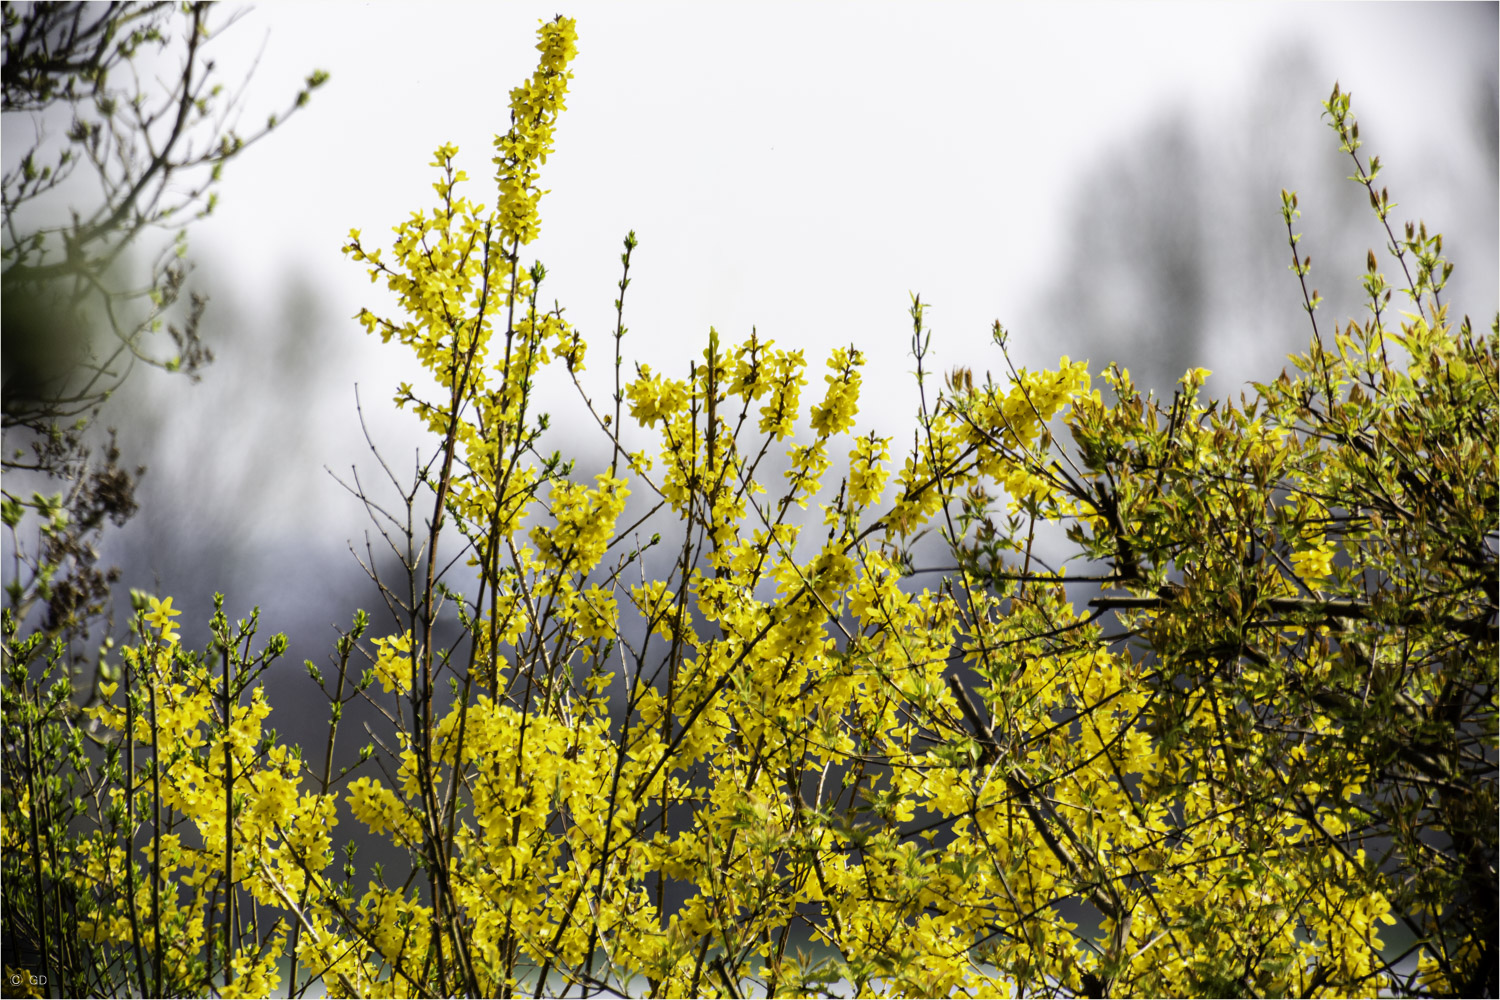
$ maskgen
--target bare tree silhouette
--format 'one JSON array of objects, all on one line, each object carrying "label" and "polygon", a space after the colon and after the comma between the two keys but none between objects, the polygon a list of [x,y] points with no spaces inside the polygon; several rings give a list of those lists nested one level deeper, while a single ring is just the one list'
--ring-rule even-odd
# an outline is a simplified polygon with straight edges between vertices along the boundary
[{"label": "bare tree silhouette", "polygon": [[[1090,357],[1095,371],[1115,360],[1129,367],[1137,385],[1167,394],[1186,369],[1200,365],[1215,370],[1219,391],[1238,391],[1246,380],[1274,376],[1286,354],[1306,344],[1308,324],[1290,282],[1279,192],[1296,178],[1306,222],[1302,250],[1314,256],[1314,281],[1326,300],[1321,313],[1334,321],[1362,315],[1363,305],[1354,264],[1384,238],[1370,228],[1366,192],[1344,180],[1350,169],[1316,111],[1330,84],[1307,49],[1286,49],[1268,56],[1259,77],[1265,84],[1240,104],[1216,109],[1210,121],[1185,103],[1165,110],[1134,135],[1105,150],[1080,184],[1056,278],[1037,300],[1020,339]],[[1450,297],[1481,305],[1495,299],[1495,70],[1482,70],[1466,118],[1479,124],[1457,149],[1445,146],[1443,163],[1398,164],[1413,218],[1428,212],[1469,264],[1450,286]],[[1380,135],[1366,134],[1367,147],[1380,150]],[[1424,173],[1439,183],[1421,188]]]}]

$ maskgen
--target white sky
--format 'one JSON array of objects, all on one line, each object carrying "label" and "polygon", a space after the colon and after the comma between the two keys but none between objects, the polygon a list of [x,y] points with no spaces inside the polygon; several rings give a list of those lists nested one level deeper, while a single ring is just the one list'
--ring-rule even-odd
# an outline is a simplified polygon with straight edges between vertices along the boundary
[{"label": "white sky", "polygon": [[[1301,40],[1313,55],[1322,81],[1303,103],[1312,120],[1337,76],[1364,122],[1379,122],[1383,161],[1432,164],[1469,107],[1476,66],[1495,63],[1494,5],[1382,4],[681,4],[559,3],[263,4],[216,40],[212,51],[226,82],[237,81],[259,51],[245,106],[245,129],[282,106],[314,67],[332,74],[307,108],[226,170],[218,212],[190,230],[202,271],[262,325],[293,273],[314,283],[321,328],[338,366],[318,377],[327,388],[294,403],[336,430],[311,465],[347,468],[358,440],[351,385],[360,381],[367,413],[381,409],[408,364],[398,348],[364,336],[351,318],[363,305],[389,312],[387,293],[339,253],[349,228],[362,229],[368,246],[387,244],[394,223],[433,202],[431,151],[456,142],[474,199],[492,203],[490,138],[508,127],[508,90],[532,72],[536,23],[559,12],[576,18],[581,42],[569,99],[543,179],[542,238],[524,253],[549,267],[544,299],[558,298],[592,345],[591,370],[603,378],[623,234],[634,228],[639,238],[627,303],[627,355],[681,375],[712,324],[731,342],[751,331],[806,350],[814,372],[832,347],[853,342],[870,355],[861,425],[900,435],[914,412],[908,292],[931,303],[938,366],[1003,367],[988,339],[993,319],[1011,327],[1022,363],[1049,364],[1078,346],[1030,339],[1021,323],[1060,268],[1071,191],[1108,149],[1173,102],[1185,101],[1206,123],[1267,82],[1258,78],[1272,49]],[[545,405],[560,417],[574,402]],[[1441,112],[1446,93],[1463,106]]]},{"label": "white sky", "polygon": [[[431,203],[430,151],[444,142],[457,142],[476,197],[489,201],[490,137],[507,127],[507,90],[531,71],[536,21],[559,10],[578,19],[580,53],[554,156],[546,166],[542,240],[531,248],[551,269],[550,289],[580,327],[598,336],[609,327],[620,239],[633,227],[641,239],[627,313],[637,349],[650,357],[677,357],[712,325],[737,338],[756,323],[764,336],[808,345],[810,358],[850,339],[875,349],[879,368],[902,371],[909,289],[931,301],[945,356],[981,349],[995,317],[1011,325],[1053,261],[1068,188],[1110,140],[1130,132],[1154,109],[1187,94],[1204,115],[1255,86],[1260,61],[1272,45],[1303,37],[1356,96],[1356,110],[1381,124],[1387,163],[1438,135],[1418,102],[1449,92],[1467,96],[1475,53],[1493,56],[1496,39],[1454,30],[1475,13],[1433,5],[1107,4],[554,4],[268,4],[253,11],[215,43],[222,68],[265,45],[248,101],[247,124],[316,66],[333,75],[304,112],[227,171],[218,216],[193,229],[195,248],[232,259],[243,288],[273,288],[292,268],[314,277],[333,317],[380,304],[380,295],[338,251],[351,226],[379,241],[406,212]],[[1307,95],[1308,114],[1316,117],[1321,92]]]}]

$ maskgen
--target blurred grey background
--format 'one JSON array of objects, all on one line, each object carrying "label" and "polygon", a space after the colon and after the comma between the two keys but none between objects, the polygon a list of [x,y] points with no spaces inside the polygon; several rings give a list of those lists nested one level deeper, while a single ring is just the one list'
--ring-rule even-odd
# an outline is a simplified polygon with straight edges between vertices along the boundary
[{"label": "blurred grey background", "polygon": [[[584,4],[563,11],[579,20],[580,56],[555,155],[544,170],[543,238],[528,251],[552,272],[541,298],[559,301],[593,346],[586,383],[603,400],[621,238],[632,227],[640,237],[626,309],[626,354],[681,377],[712,323],[732,343],[750,332],[807,350],[813,396],[829,349],[852,342],[870,355],[861,425],[909,442],[914,409],[908,292],[931,304],[936,366],[1005,371],[988,333],[995,318],[1009,327],[1017,365],[1053,366],[1060,355],[1128,366],[1143,385],[1165,392],[1188,366],[1213,368],[1210,391],[1237,395],[1250,379],[1271,379],[1309,334],[1278,208],[1281,187],[1298,190],[1324,325],[1363,315],[1358,278],[1371,247],[1395,280],[1379,226],[1319,110],[1335,79],[1353,94],[1366,154],[1380,154],[1399,219],[1425,219],[1457,265],[1445,299],[1487,329],[1497,307],[1496,4],[687,6]],[[422,441],[413,419],[390,407],[394,384],[415,374],[398,347],[365,336],[351,317],[363,306],[390,313],[388,294],[339,253],[348,229],[362,228],[368,246],[388,244],[389,227],[432,201],[431,150],[457,141],[474,200],[492,201],[489,137],[508,127],[507,90],[532,71],[535,24],[556,6],[330,4],[256,9],[213,44],[225,75],[251,71],[245,121],[276,105],[316,66],[333,74],[303,113],[226,170],[218,213],[192,228],[193,286],[210,297],[203,333],[218,357],[200,382],[139,370],[100,421],[118,428],[126,462],[147,465],[138,516],[110,536],[103,558],[123,566],[125,584],[177,597],[187,639],[202,641],[212,593],[224,592],[232,618],[261,605],[266,628],[291,634],[290,664],[328,658],[336,626],[380,602],[349,549],[365,554],[366,514],[328,473],[379,478],[354,408],[357,384],[370,433],[397,472],[408,473]],[[580,475],[606,453],[581,427],[571,385],[544,382],[559,448],[582,441]],[[295,666],[275,681],[306,685]]]}]

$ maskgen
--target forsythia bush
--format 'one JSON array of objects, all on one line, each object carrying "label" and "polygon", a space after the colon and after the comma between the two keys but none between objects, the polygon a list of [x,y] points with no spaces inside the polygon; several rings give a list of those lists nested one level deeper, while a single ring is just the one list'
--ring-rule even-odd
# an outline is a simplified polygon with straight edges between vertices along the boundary
[{"label": "forsythia bush", "polygon": [[[1308,354],[1241,404],[1202,400],[1203,370],[1187,372],[1170,402],[1140,398],[1124,368],[1107,369],[1100,390],[1079,361],[994,382],[957,369],[934,389],[920,299],[911,306],[920,406],[919,443],[904,457],[858,425],[863,353],[841,348],[810,373],[802,353],[756,337],[730,344],[715,332],[681,378],[640,365],[622,378],[623,323],[614,331],[615,393],[595,406],[578,375],[599,361],[559,309],[538,306],[545,269],[520,258],[539,230],[540,181],[576,54],[572,20],[543,23],[537,72],[511,94],[511,130],[495,141],[495,205],[470,202],[453,146],[437,150],[437,205],[399,225],[388,259],[354,232],[344,250],[396,295],[395,313],[361,312],[365,329],[411,350],[437,392],[403,384],[395,397],[433,433],[433,454],[393,515],[367,496],[408,576],[381,584],[403,627],[363,648],[364,614],[336,647],[334,678],[308,667],[334,709],[321,762],[276,738],[258,678],[286,647],[281,636],[256,649],[256,623],[215,616],[210,650],[183,649],[170,600],[142,599],[130,643],[107,652],[95,695],[80,709],[63,647],[5,617],[4,971],[42,969],[63,993],[411,996],[542,994],[967,996],[1473,993],[1496,990],[1496,340],[1448,317],[1440,236],[1388,233],[1405,285],[1400,314],[1371,254],[1368,320],[1325,332],[1316,325]],[[536,377],[547,365],[570,374],[614,456],[596,475],[543,451]],[[378,705],[390,725],[351,767],[333,767],[342,708],[357,696]],[[1348,97],[1336,90],[1326,107],[1383,223],[1392,206],[1361,159]],[[1088,567],[1073,574],[1040,559],[1036,529],[1061,524]],[[352,830],[410,867],[360,870],[334,846]],[[944,574],[918,574],[911,553],[924,533],[941,536],[954,558]],[[1283,205],[1298,278],[1295,195]],[[442,645],[442,621],[461,625],[462,641]],[[621,314],[635,235],[622,255]]]}]

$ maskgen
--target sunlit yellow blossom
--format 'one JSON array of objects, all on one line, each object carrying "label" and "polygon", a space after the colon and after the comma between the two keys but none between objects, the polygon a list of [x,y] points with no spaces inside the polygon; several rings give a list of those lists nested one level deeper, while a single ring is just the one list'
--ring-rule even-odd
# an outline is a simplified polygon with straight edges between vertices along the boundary
[{"label": "sunlit yellow blossom", "polygon": [[153,596],[148,598],[149,610],[145,616],[148,623],[158,630],[163,641],[170,644],[177,641],[178,635],[173,618],[180,615],[182,611],[172,608],[173,599],[170,595],[164,600],[159,600]]}]

